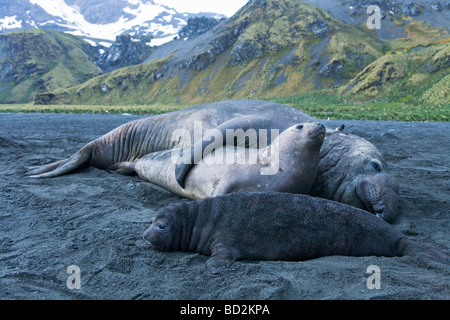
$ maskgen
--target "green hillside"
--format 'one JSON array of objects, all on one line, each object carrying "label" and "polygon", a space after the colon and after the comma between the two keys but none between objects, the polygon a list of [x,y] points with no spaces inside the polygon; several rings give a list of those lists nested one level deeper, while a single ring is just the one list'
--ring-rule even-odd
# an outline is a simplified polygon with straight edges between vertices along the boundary
[{"label": "green hillside", "polygon": [[93,62],[96,58],[96,53],[91,46],[80,38],[56,31],[36,29],[0,34],[0,103],[21,103],[33,101],[37,93],[50,91],[79,84],[100,73],[98,69]]},{"label": "green hillside", "polygon": [[[397,102],[407,105],[417,105],[422,103],[449,108],[448,102],[449,46],[450,38],[446,29],[438,27],[403,16],[392,22],[396,28],[403,28],[404,37],[389,40],[378,37],[376,30],[370,30],[364,25],[350,25],[336,19],[324,10],[297,0],[276,1],[272,0],[251,1],[235,15],[197,38],[185,41],[181,39],[156,49],[150,57],[151,61],[143,64],[124,68],[96,77],[74,87],[50,90],[37,96],[36,102],[43,104],[108,105],[144,105],[155,104],[190,105],[224,99],[248,98],[277,100],[306,95],[316,92],[334,96],[333,100],[348,103],[377,100]],[[193,48],[187,51],[190,42]]]}]

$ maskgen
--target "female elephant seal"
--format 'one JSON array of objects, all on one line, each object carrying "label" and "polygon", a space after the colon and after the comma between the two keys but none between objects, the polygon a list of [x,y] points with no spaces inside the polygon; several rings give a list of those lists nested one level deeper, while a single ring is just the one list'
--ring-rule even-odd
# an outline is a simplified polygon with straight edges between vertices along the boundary
[{"label": "female elephant seal", "polygon": [[142,238],[154,248],[163,251],[179,251],[196,252],[210,257],[206,263],[213,273],[221,273],[238,259],[273,260],[284,260],[299,261],[333,255],[356,256],[395,256],[427,254],[425,260],[433,259],[448,265],[449,259],[447,255],[414,242],[386,222],[359,209],[332,201],[305,195],[273,192],[261,193],[248,193],[244,192],[231,194],[184,203],[175,204],[162,209],[153,217],[150,228],[145,231]]},{"label": "female elephant seal", "polygon": [[[182,157],[179,149],[168,150],[149,154],[133,162],[124,162],[113,166],[109,169],[122,174],[137,173],[141,179],[154,183],[186,198],[197,199],[235,192],[254,191],[274,191],[307,194],[309,193],[316,179],[320,149],[324,140],[326,129],[321,123],[305,123],[294,125],[285,130],[267,147],[260,149],[226,147],[220,146],[204,156],[201,163],[195,164],[186,176],[184,189],[179,185],[176,179],[175,171],[176,165]],[[186,147],[185,151],[191,149]]]}]

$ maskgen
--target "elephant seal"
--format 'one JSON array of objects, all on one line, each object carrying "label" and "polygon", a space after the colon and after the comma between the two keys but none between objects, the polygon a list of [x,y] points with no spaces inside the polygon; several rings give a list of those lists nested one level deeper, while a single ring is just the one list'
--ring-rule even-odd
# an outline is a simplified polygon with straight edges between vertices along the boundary
[{"label": "elephant seal", "polygon": [[[201,163],[195,164],[188,174],[184,188],[180,186],[176,180],[175,171],[176,163],[182,158],[181,154],[182,148],[151,153],[136,161],[119,163],[110,167],[110,171],[125,174],[137,173],[141,179],[151,182],[167,189],[181,196],[192,199],[199,199],[233,192],[256,191],[275,191],[305,194],[309,193],[316,179],[320,149],[324,140],[326,129],[321,123],[307,123],[293,125],[285,130],[267,147],[260,149],[239,148],[219,146],[211,153],[204,155]],[[252,160],[250,152],[255,152]]]},{"label": "elephant seal", "polygon": [[373,213],[391,224],[397,218],[399,186],[395,178],[386,171],[387,165],[380,151],[369,142],[355,135],[342,132],[342,126],[335,131],[330,132],[326,137],[327,144],[323,145],[319,158],[320,163],[316,181],[311,191],[310,195],[332,200],[350,205]]},{"label": "elephant seal", "polygon": [[388,257],[426,254],[425,260],[433,258],[438,262],[448,264],[450,258],[444,253],[415,243],[388,223],[360,209],[328,200],[305,195],[273,192],[257,193],[242,192],[176,204],[163,208],[154,215],[150,227],[143,233],[143,238],[152,248],[163,251],[180,251],[195,252],[211,257],[206,264],[213,273],[221,273],[238,259],[300,261],[333,255],[356,256],[384,256]]},{"label": "elephant seal", "polygon": [[[266,101],[250,100],[228,100],[205,104],[173,112],[128,122],[93,141],[87,144],[69,158],[31,169],[29,175],[36,178],[53,177],[68,173],[85,166],[94,166],[100,169],[107,169],[120,162],[132,162],[150,153],[169,149],[201,145],[202,151],[209,144],[201,137],[195,137],[195,123],[200,121],[204,130],[216,129],[225,135],[227,129],[240,129],[244,131],[252,129],[276,129],[280,132],[297,123],[304,122],[318,122],[315,118],[297,109],[284,105]],[[342,130],[328,130],[322,148],[316,185],[313,189],[314,195],[346,203],[373,213],[389,221],[393,221],[397,215],[398,185],[394,178],[388,173],[382,156],[375,146],[362,138],[348,133],[344,134]],[[184,163],[176,171],[177,181],[183,183],[193,165]],[[183,129],[191,134],[191,139],[172,139],[173,131]],[[368,198],[363,190],[377,190],[378,195]],[[336,162],[339,158],[340,170],[329,171]],[[329,180],[334,188],[325,188]],[[365,153],[359,150],[362,143],[365,147]],[[381,164],[374,168],[374,163]],[[251,148],[255,145],[245,145]],[[365,187],[359,186],[364,182]],[[349,158],[348,154],[355,155]]]}]

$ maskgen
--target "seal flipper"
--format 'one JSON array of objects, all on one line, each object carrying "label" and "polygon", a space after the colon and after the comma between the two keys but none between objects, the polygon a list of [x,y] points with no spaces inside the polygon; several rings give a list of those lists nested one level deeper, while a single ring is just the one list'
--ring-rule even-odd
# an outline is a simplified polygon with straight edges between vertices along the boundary
[{"label": "seal flipper", "polygon": [[27,173],[31,178],[41,178],[54,177],[62,175],[70,172],[76,169],[81,167],[86,164],[88,164],[91,159],[92,155],[92,149],[91,144],[87,144],[81,149],[70,157],[66,159],[58,161],[42,166]]},{"label": "seal flipper", "polygon": [[397,245],[398,256],[408,256],[414,260],[418,265],[424,266],[427,268],[441,270],[444,268],[448,270],[448,266],[450,265],[450,257],[447,253],[436,247],[431,245],[432,244],[423,243],[411,240],[405,237],[405,238],[400,239]]},{"label": "seal flipper", "polygon": [[237,259],[236,254],[231,250],[223,244],[217,243],[211,247],[211,258],[206,262],[206,266],[210,269],[213,274],[221,274],[229,268]]},{"label": "seal flipper", "polygon": [[106,170],[111,173],[115,173],[125,175],[135,175],[137,174],[135,170],[134,163],[135,162],[131,162],[125,161],[127,162],[120,162],[112,165],[107,168]]},{"label": "seal flipper", "polygon": [[[200,162],[205,155],[204,152],[207,147],[211,147],[211,150],[222,146],[227,145],[227,130],[236,130],[240,129],[244,132],[250,129],[262,129],[268,127],[270,123],[270,119],[259,118],[252,116],[245,116],[233,119],[225,122],[213,129],[216,135],[211,136],[221,136],[223,141],[217,141],[211,142],[211,137],[206,133],[201,140],[197,141],[191,146],[190,151],[183,155],[183,157],[179,159],[175,167],[175,176],[178,183],[184,190],[185,186],[185,178],[194,165]],[[247,148],[258,147],[251,145],[246,145]],[[235,145],[234,138],[232,143]],[[245,140],[245,133],[243,138]],[[240,141],[236,142],[240,144]]]},{"label": "seal flipper", "polygon": [[69,159],[65,159],[57,161],[45,165],[35,166],[31,166],[27,168],[28,172],[27,171],[26,175],[38,175],[38,174],[51,171],[55,169],[60,165],[67,161]]}]

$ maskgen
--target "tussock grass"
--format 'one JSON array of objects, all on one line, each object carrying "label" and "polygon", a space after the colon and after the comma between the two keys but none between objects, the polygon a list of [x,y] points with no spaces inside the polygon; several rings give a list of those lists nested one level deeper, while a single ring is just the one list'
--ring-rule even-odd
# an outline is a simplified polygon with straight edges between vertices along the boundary
[{"label": "tussock grass", "polygon": [[438,104],[416,103],[414,104],[403,101],[380,101],[374,100],[363,102],[352,100],[327,92],[315,92],[311,93],[287,97],[283,97],[271,99],[272,101],[285,104],[299,109],[317,118],[326,119],[371,120],[404,121],[450,121],[450,105],[449,101]]},{"label": "tussock grass", "polygon": [[0,112],[5,113],[15,112],[30,113],[83,113],[106,114],[108,113],[113,114],[121,114],[125,113],[134,114],[161,114],[181,109],[187,106],[177,105],[164,105],[160,104],[135,106],[116,106],[94,105],[44,105],[22,104],[7,104],[3,105],[0,105]]},{"label": "tussock grass", "polygon": [[[272,101],[292,106],[320,119],[375,120],[402,121],[450,121],[450,103],[432,104],[427,104],[423,103],[413,104],[403,101],[396,102],[388,101],[379,101],[375,100],[364,102],[352,101],[332,93],[333,92],[312,92],[314,93],[301,94],[293,96],[275,98],[269,99]],[[189,107],[188,105],[172,104],[161,104],[126,106],[84,105],[44,105],[22,104],[11,104],[9,105],[0,105],[0,112],[15,112],[64,113],[103,113],[120,114],[124,113],[135,114],[160,114],[177,110]]]}]

